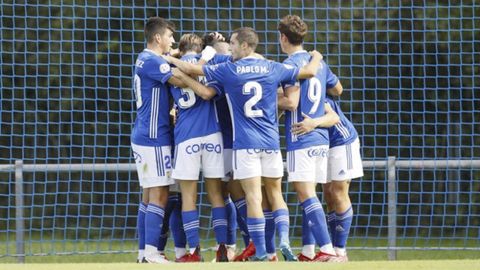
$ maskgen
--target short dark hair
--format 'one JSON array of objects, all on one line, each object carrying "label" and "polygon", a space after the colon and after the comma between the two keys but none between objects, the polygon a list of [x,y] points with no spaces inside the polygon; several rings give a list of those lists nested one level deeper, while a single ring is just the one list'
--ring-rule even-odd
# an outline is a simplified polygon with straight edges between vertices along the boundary
[{"label": "short dark hair", "polygon": [[244,42],[246,42],[250,48],[251,48],[255,51],[256,48],[259,42],[259,39],[257,34],[253,28],[247,27],[243,27],[237,29],[233,31],[232,35],[237,33],[237,39],[240,44]]},{"label": "short dark hair", "polygon": [[306,24],[299,16],[295,15],[288,15],[283,17],[280,22],[278,26],[279,32],[285,35],[290,43],[294,45],[299,45],[303,43],[304,38],[306,35],[308,30],[308,26]]},{"label": "short dark hair", "polygon": [[148,43],[152,42],[154,38],[154,35],[158,33],[158,34],[163,35],[166,30],[166,29],[170,29],[173,33],[175,31],[175,27],[174,23],[170,21],[160,17],[150,17],[146,23],[145,25],[144,32],[145,38]]},{"label": "short dark hair", "polygon": [[212,46],[213,47],[216,43],[221,42],[229,42],[226,40],[220,40],[216,39],[215,34],[213,33],[207,33],[202,36],[203,43],[203,47],[210,46]]},{"label": "short dark hair", "polygon": [[180,38],[179,45],[179,49],[181,53],[185,53],[189,51],[194,51],[198,53],[201,52],[203,43],[202,39],[197,35],[193,33],[187,33],[189,34],[185,34]]}]

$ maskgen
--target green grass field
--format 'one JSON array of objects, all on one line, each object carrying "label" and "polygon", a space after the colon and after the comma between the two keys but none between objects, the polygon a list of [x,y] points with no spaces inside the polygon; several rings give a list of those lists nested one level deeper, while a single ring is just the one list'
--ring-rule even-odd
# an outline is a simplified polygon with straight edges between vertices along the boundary
[{"label": "green grass field", "polygon": [[253,270],[270,270],[274,268],[277,270],[308,270],[312,269],[333,270],[378,270],[382,269],[395,270],[421,270],[425,269],[446,270],[458,270],[462,269],[473,270],[480,269],[480,260],[414,260],[410,261],[374,261],[352,262],[344,264],[322,263],[287,263],[283,262],[273,263],[211,263],[183,264],[153,265],[125,263],[107,263],[101,264],[97,263],[71,264],[28,264],[24,265],[14,264],[0,264],[0,269],[11,270],[78,270],[82,269],[95,270],[125,270],[140,269],[185,270],[196,269],[219,270],[240,270],[244,269]]}]

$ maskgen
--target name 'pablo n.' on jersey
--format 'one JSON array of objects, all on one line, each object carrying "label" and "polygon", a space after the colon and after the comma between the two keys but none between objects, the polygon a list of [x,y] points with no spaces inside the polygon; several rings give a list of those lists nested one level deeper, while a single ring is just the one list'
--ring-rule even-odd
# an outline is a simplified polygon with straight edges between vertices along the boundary
[{"label": "name 'pablo n.' on jersey", "polygon": [[145,49],[138,57],[135,64],[134,83],[134,88],[136,100],[137,114],[133,129],[132,130],[131,140],[134,144],[146,146],[164,146],[171,145],[170,119],[169,112],[170,108],[169,101],[170,96],[167,82],[172,75],[170,65],[161,57],[151,50]]},{"label": "name 'pablo n.' on jersey", "polygon": [[330,144],[330,148],[342,145],[350,144],[358,137],[358,133],[352,123],[345,115],[341,109],[339,103],[334,100],[327,94],[326,100],[331,106],[333,110],[337,113],[340,119],[339,123],[333,126],[328,129],[329,133]]},{"label": "name 'pablo n.' on jersey", "polygon": [[[179,88],[173,85],[170,90],[178,109],[177,121],[175,127],[175,144],[178,144],[189,139],[200,137],[215,133],[220,131],[219,123],[214,102],[205,100],[198,96],[190,88]],[[180,60],[194,64],[197,63],[201,55],[195,54],[185,54]],[[203,84],[206,82],[204,77],[199,77],[199,82]],[[216,61],[215,57],[212,61]]]},{"label": "name 'pablo n.' on jersey", "polygon": [[[285,116],[286,143],[288,151],[307,148],[312,146],[329,144],[328,129],[318,128],[304,135],[298,136],[291,133],[291,128],[294,123],[301,122],[304,117],[302,113],[307,115],[311,118],[322,117],[325,113],[325,101],[326,89],[332,88],[337,84],[338,80],[337,76],[333,74],[326,63],[322,61],[318,70],[315,76],[309,79],[299,80],[300,94],[299,104],[295,111],[286,111]],[[283,63],[300,68],[308,64],[311,59],[310,54],[304,50],[300,50],[290,55]],[[283,84],[284,89],[296,84],[296,80]]]},{"label": "name 'pablo n.' on jersey", "polygon": [[[225,92],[229,106],[232,120],[233,136],[233,149],[257,149],[280,150],[277,114],[277,88],[283,82],[294,80],[298,73],[299,69],[292,66],[286,65],[271,61],[251,57],[247,57],[233,62],[228,62],[217,65],[204,66],[203,70],[208,81],[215,81],[220,84]],[[222,90],[216,87],[217,91],[222,91]]]}]

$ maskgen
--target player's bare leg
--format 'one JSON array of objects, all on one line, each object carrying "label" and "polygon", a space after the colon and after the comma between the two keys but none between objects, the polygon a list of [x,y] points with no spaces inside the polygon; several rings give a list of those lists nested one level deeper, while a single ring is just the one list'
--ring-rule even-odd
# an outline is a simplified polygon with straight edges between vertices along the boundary
[{"label": "player's bare leg", "polygon": [[[149,218],[157,218],[155,216],[158,211],[164,211],[159,209],[165,209],[168,200],[169,190],[169,186],[160,186],[156,187],[144,188],[144,195],[143,201],[148,203],[146,216],[145,220],[145,224],[149,224],[155,220]],[[157,250],[158,241],[154,241],[157,243],[147,243],[151,237],[146,237],[145,250],[145,261],[151,263],[164,263],[168,262],[165,257],[160,255]],[[153,233],[149,232],[150,226],[146,226],[145,235],[150,235]],[[149,212],[153,212],[153,215],[148,213]],[[149,208],[156,209],[155,211]],[[159,233],[157,237],[160,237]]]},{"label": "player's bare leg", "polygon": [[281,178],[273,178],[263,177],[263,180],[267,197],[270,203],[273,214],[275,221],[275,225],[278,233],[279,239],[279,246],[283,256],[286,261],[297,261],[298,259],[293,253],[290,246],[289,235],[289,219],[288,208],[283,198],[283,195],[281,189]]},{"label": "player's bare leg", "polygon": [[212,212],[213,226],[217,241],[217,246],[216,262],[228,262],[227,252],[226,248],[227,228],[226,211],[223,197],[222,186],[222,182],[220,178],[205,178],[205,187],[207,192],[207,196],[212,206]]},{"label": "player's bare leg", "polygon": [[247,223],[250,236],[254,243],[256,249],[255,256],[255,260],[267,260],[265,241],[265,219],[263,214],[262,205],[261,177],[258,176],[239,180],[245,195],[247,207]]},{"label": "player's bare leg", "polygon": [[180,186],[182,201],[182,217],[184,228],[185,233],[187,237],[187,241],[189,245],[189,249],[190,253],[188,253],[179,259],[175,260],[178,262],[196,262],[201,261],[199,241],[199,220],[198,213],[196,208],[197,192],[197,184],[198,184],[196,180],[177,180]]},{"label": "player's bare leg", "polygon": [[346,241],[348,237],[352,214],[351,201],[348,192],[350,183],[350,179],[345,181],[333,181],[324,185],[324,196],[330,215],[330,228],[335,251],[338,257],[337,262],[344,262],[348,261],[346,250]]}]

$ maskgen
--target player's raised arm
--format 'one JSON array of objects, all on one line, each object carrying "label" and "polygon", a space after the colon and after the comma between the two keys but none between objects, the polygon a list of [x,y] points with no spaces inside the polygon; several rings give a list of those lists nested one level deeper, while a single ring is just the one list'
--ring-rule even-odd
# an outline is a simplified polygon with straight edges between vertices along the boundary
[{"label": "player's raised arm", "polygon": [[338,115],[332,108],[329,103],[325,103],[325,113],[323,116],[316,118],[311,118],[307,115],[302,113],[304,120],[298,123],[292,124],[292,133],[298,135],[302,135],[310,132],[317,127],[326,128],[333,126],[338,123],[340,119]]},{"label": "player's raised arm", "polygon": [[195,76],[203,76],[204,74],[203,70],[202,69],[203,64],[207,63],[209,60],[213,58],[216,52],[211,46],[208,46],[202,51],[202,55],[198,64],[195,64],[189,63],[168,55],[162,55],[163,58],[168,62],[174,65],[180,69],[182,71],[187,74]]},{"label": "player's raised arm", "polygon": [[317,72],[323,58],[323,57],[318,51],[314,50],[309,53],[311,54],[312,58],[309,63],[300,69],[298,74],[297,77],[299,79],[305,79],[310,78],[316,75]]},{"label": "player's raised arm", "polygon": [[206,86],[197,81],[186,74],[179,69],[173,67],[172,71],[173,77],[181,81],[185,84],[184,88],[187,87],[194,91],[195,94],[201,97],[201,98],[205,100],[209,100],[214,97],[217,93],[215,89]]}]

